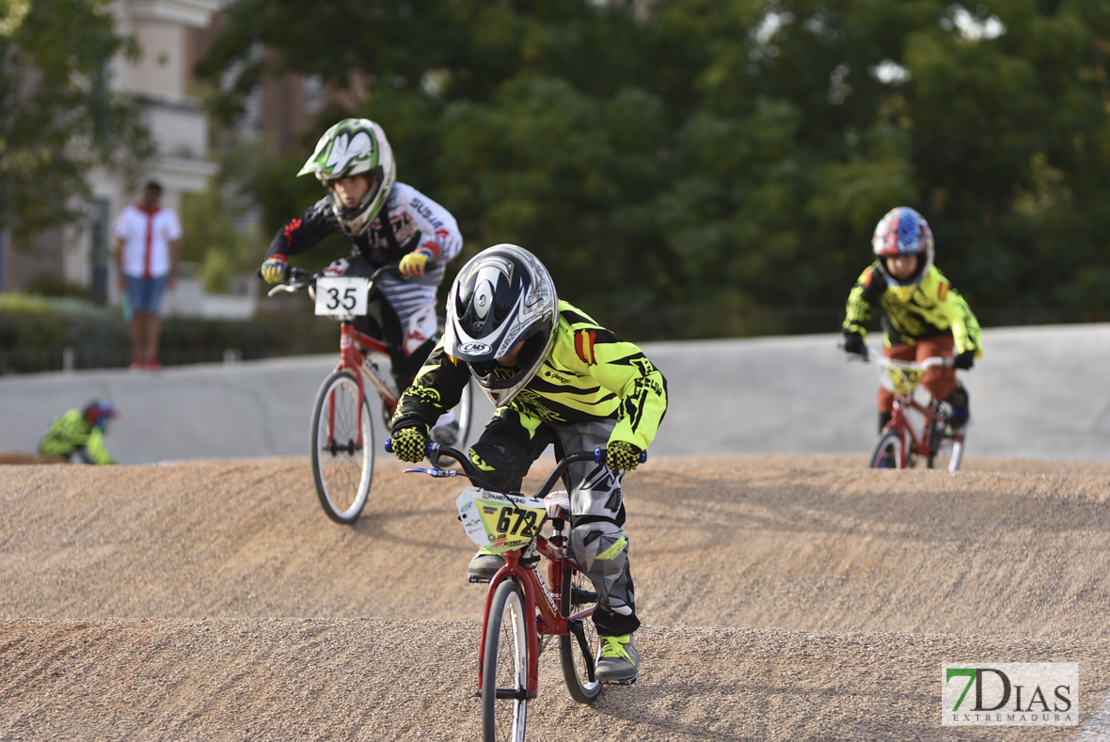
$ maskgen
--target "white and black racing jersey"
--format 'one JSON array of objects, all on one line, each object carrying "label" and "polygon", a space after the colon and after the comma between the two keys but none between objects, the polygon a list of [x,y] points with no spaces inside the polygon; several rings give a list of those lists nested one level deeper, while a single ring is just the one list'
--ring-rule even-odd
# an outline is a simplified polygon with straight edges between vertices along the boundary
[{"label": "white and black racing jersey", "polygon": [[310,250],[330,234],[342,234],[352,245],[352,254],[360,254],[374,267],[396,262],[417,248],[426,247],[432,251],[434,262],[445,263],[454,258],[462,250],[462,237],[455,218],[442,206],[407,184],[395,183],[386,202],[362,235],[352,235],[345,233],[333,211],[331,198],[327,195],[305,211],[302,217],[291,220],[273,239],[266,257],[295,255]]}]

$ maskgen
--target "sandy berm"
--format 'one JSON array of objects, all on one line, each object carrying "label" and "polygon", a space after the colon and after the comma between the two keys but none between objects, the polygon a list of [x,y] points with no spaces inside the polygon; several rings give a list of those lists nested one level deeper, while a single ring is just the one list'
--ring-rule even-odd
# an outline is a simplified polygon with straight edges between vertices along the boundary
[{"label": "sandy berm", "polygon": [[[867,471],[864,456],[782,455],[655,459],[626,479],[631,554],[641,617],[642,679],[632,687],[607,687],[593,706],[578,706],[563,688],[556,650],[542,654],[540,697],[529,706],[529,740],[1060,740],[1108,738],[1110,727],[1098,713],[1109,692],[1110,464],[967,459],[964,471]],[[316,500],[306,458],[201,461],[174,465],[102,468],[32,465],[0,466],[0,740],[474,740],[480,731],[476,657],[484,588],[465,584],[465,566],[473,550],[452,510],[461,482],[402,474],[396,461],[380,460],[370,502],[353,528],[327,520]],[[941,665],[947,662],[1079,662],[1081,727],[967,729],[940,726]],[[538,484],[542,460],[525,488]]]}]

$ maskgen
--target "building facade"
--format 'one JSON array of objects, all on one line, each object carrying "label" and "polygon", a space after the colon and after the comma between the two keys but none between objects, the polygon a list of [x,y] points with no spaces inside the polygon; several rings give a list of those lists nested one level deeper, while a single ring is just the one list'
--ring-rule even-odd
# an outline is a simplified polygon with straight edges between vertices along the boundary
[{"label": "building facade", "polygon": [[[222,0],[115,0],[111,6],[121,36],[134,36],[142,50],[141,58],[134,62],[118,57],[113,64],[110,84],[113,91],[135,97],[158,151],[143,179],[156,178],[165,188],[162,202],[180,212],[182,194],[203,191],[218,166],[208,160],[209,138],[208,122],[200,104],[192,74],[198,47],[197,38],[210,26]],[[28,253],[11,250],[7,239],[0,246],[0,290],[21,290],[46,278],[91,288],[94,296],[118,303],[117,280],[111,255],[113,222],[120,211],[139,195],[115,174],[95,170],[90,177],[92,197],[87,206],[88,219],[82,225],[49,231],[42,236],[35,251]]]}]

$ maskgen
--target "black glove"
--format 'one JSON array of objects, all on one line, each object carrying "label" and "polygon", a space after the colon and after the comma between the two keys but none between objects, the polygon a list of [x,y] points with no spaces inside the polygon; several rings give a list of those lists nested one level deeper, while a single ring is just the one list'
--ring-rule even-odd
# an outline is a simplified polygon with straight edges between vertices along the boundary
[{"label": "black glove", "polygon": [[847,353],[859,355],[862,359],[867,360],[868,356],[868,349],[861,334],[854,332],[846,332],[844,333],[845,337],[843,348]]},{"label": "black glove", "polygon": [[972,368],[974,364],[975,351],[973,349],[969,349],[962,352],[955,356],[953,364],[954,368],[964,370],[968,370]]},{"label": "black glove", "polygon": [[408,427],[392,432],[392,446],[395,456],[400,460],[412,463],[418,463],[422,461],[427,453],[429,439],[425,429],[418,427]]},{"label": "black glove", "polygon": [[610,441],[607,447],[606,460],[606,465],[611,471],[616,472],[620,470],[631,471],[637,468],[640,462],[641,449],[629,443],[621,441]]}]

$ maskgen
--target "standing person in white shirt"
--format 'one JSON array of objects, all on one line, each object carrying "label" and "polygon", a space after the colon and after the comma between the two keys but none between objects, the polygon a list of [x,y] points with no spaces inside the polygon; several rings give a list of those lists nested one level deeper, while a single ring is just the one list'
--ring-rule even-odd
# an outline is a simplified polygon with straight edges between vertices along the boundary
[{"label": "standing person in white shirt", "polygon": [[132,353],[131,370],[161,370],[157,356],[160,326],[158,313],[164,290],[174,286],[179,262],[182,232],[177,214],[171,209],[161,205],[162,187],[156,180],[150,180],[145,185],[140,201],[125,208],[118,218],[115,227],[115,247],[120,289],[129,300],[132,313],[129,330]]}]

